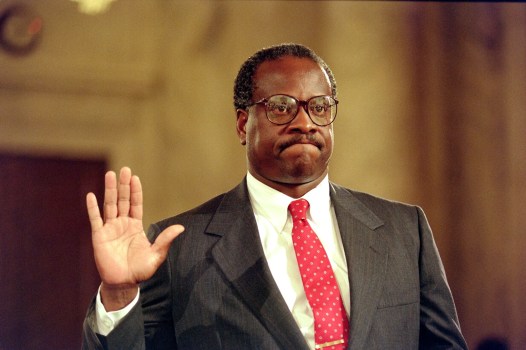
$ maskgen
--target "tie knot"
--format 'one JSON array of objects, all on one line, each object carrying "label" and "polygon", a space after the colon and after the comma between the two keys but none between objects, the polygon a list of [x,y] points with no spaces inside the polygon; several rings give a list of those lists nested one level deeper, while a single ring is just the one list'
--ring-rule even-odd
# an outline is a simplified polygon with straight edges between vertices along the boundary
[{"label": "tie knot", "polygon": [[293,201],[289,204],[288,209],[292,216],[293,220],[297,220],[298,219],[302,220],[306,219],[306,214],[309,207],[309,202],[302,198],[301,199],[295,200]]}]

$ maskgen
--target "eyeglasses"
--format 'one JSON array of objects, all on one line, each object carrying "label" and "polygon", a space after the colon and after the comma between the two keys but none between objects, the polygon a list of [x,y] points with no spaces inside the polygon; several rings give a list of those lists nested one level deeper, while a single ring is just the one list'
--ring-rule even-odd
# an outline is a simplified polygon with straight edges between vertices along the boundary
[{"label": "eyeglasses", "polygon": [[252,105],[261,104],[265,106],[267,119],[272,123],[278,125],[283,125],[291,122],[297,116],[300,107],[303,107],[313,123],[319,126],[326,126],[330,124],[335,120],[337,113],[337,105],[339,101],[332,97],[326,95],[313,97],[305,101],[299,100],[291,96],[279,94],[258,100]]}]

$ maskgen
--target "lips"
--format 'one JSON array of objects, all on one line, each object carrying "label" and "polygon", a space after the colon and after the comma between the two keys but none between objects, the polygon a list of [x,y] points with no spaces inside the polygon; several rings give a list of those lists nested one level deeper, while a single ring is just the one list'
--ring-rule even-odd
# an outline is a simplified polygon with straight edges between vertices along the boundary
[{"label": "lips", "polygon": [[280,152],[291,146],[298,144],[308,144],[313,145],[319,149],[323,148],[323,143],[319,140],[317,139],[315,135],[309,135],[311,134],[307,135],[299,135],[292,138],[280,144],[279,147]]}]

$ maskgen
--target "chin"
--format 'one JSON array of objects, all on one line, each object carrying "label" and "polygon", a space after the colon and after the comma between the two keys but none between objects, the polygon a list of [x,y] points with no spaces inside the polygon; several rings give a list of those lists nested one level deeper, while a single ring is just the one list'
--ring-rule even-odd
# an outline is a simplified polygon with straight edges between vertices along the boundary
[{"label": "chin", "polygon": [[286,177],[289,181],[286,182],[293,184],[301,184],[311,182],[319,178],[324,172],[317,172],[309,166],[297,166],[288,170]]}]

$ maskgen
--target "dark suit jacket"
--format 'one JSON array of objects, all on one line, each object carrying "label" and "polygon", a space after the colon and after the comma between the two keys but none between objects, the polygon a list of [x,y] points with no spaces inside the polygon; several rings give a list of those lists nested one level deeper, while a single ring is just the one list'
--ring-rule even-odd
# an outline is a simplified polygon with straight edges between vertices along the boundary
[{"label": "dark suit jacket", "polygon": [[[148,234],[152,239],[167,226],[178,223],[185,226],[186,231],[173,242],[167,260],[152,279],[141,285],[141,301],[106,338],[92,332],[94,318],[94,303],[90,306],[84,326],[83,348],[88,349],[252,349],[309,349],[273,279],[263,252],[245,181],[234,189],[209,201],[194,209],[151,226]],[[467,347],[461,333],[453,301],[433,238],[425,216],[419,208],[378,198],[346,189],[331,183],[331,193],[348,265],[351,296],[350,345],[351,349],[462,349]]]}]

